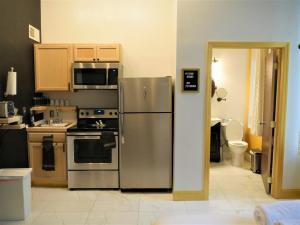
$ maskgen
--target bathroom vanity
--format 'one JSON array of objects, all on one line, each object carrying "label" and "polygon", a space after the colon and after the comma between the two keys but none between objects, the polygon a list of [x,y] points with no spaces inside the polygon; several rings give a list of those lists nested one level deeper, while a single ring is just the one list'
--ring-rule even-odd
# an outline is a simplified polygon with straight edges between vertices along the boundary
[{"label": "bathroom vanity", "polygon": [[221,160],[221,124],[221,120],[219,121],[213,121],[213,119],[212,118],[211,129],[211,134],[210,151],[210,161],[213,162],[220,162]]}]

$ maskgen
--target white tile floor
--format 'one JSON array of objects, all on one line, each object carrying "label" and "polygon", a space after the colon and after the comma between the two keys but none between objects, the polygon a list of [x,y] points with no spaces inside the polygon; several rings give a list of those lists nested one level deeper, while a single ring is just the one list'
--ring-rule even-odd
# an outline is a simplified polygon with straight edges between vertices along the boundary
[{"label": "white tile floor", "polygon": [[32,214],[26,221],[16,222],[0,222],[0,225],[6,225],[10,224],[19,225],[23,224],[38,225],[108,225],[112,224],[137,225],[149,225],[159,218],[171,215],[190,215],[194,214],[203,216],[205,224],[221,224],[225,219],[217,219],[224,216],[228,219],[227,224],[255,224],[252,214],[257,203],[276,201],[265,194],[260,176],[253,173],[247,169],[233,167],[227,162],[219,164],[214,164],[211,166],[210,187],[210,201],[180,202],[173,202],[171,194],[120,193],[119,191],[68,191],[67,189],[55,188],[32,188]]}]

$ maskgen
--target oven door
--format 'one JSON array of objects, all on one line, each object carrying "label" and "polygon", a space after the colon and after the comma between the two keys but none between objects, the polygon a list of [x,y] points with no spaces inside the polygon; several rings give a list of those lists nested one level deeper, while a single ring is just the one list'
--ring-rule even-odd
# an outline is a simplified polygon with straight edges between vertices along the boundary
[{"label": "oven door", "polygon": [[106,88],[107,86],[107,64],[103,63],[74,63],[72,66],[72,83],[73,89],[99,89]]},{"label": "oven door", "polygon": [[68,170],[118,170],[118,137],[115,135],[116,147],[109,150],[104,149],[101,140],[101,135],[97,136],[90,135],[78,136],[67,136],[68,152]]}]

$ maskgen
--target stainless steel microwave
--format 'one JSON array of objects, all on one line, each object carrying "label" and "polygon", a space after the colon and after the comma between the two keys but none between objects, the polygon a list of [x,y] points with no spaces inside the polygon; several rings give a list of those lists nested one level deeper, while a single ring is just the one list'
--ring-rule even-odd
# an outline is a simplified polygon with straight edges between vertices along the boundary
[{"label": "stainless steel microwave", "polygon": [[118,81],[122,76],[122,65],[118,63],[72,63],[72,86],[74,90],[85,89],[118,89]]}]

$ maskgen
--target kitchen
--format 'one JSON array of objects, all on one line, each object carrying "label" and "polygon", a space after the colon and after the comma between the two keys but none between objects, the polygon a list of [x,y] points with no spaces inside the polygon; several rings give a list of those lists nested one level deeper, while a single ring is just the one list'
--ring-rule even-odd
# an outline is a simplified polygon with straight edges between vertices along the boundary
[{"label": "kitchen", "polygon": [[[35,73],[35,96],[33,100],[33,105],[28,112],[24,109],[22,122],[19,126],[27,125],[28,150],[29,166],[32,170],[32,184],[36,186],[66,186],[70,189],[106,188],[117,189],[172,189],[172,77],[150,78],[123,78],[123,66],[120,61],[121,55],[121,44],[70,44],[34,44]],[[0,116],[9,118],[14,113],[12,101],[3,102],[2,111],[9,112]],[[69,95],[62,94],[63,99],[54,99],[50,95],[59,91],[67,91]],[[16,72],[8,72],[9,76],[13,75],[17,77]],[[82,90],[85,96],[80,98]],[[84,101],[84,107],[80,102]],[[73,93],[77,96],[75,100]],[[19,123],[15,122],[13,127]],[[160,131],[164,131],[162,136]]]},{"label": "kitchen", "polygon": [[[3,35],[1,42],[5,44],[19,56],[17,61],[4,55],[2,57],[9,60],[1,64],[1,101],[12,101],[18,110],[18,114],[22,116],[25,106],[27,116],[13,123],[28,123],[28,128],[12,129],[1,129],[1,141],[0,168],[32,167],[32,187],[62,187],[66,189],[98,189],[100,193],[104,189],[117,189],[128,190],[135,189],[139,192],[146,189],[167,191],[168,194],[172,189],[172,127],[173,95],[172,78],[163,78],[166,95],[167,104],[165,108],[160,105],[153,107],[153,118],[146,119],[144,125],[148,127],[147,132],[144,136],[153,137],[156,151],[148,155],[140,155],[135,152],[128,152],[129,158],[125,159],[126,166],[121,159],[121,144],[125,139],[124,147],[138,144],[142,145],[144,141],[153,142],[150,138],[139,143],[139,138],[127,136],[133,129],[135,137],[139,135],[138,129],[146,130],[142,127],[135,128],[134,122],[142,118],[143,108],[139,108],[136,113],[141,116],[135,118],[130,116],[131,112],[125,111],[121,112],[119,106],[119,95],[121,91],[118,84],[119,80],[128,78],[159,77],[174,76],[174,68],[169,65],[175,63],[173,59],[169,58],[172,47],[169,43],[153,41],[150,36],[143,41],[149,44],[140,49],[138,44],[133,45],[130,37],[124,39],[124,35],[118,35],[111,33],[111,37],[99,37],[100,33],[106,32],[108,28],[103,25],[98,30],[99,34],[95,34],[91,29],[88,35],[92,40],[81,40],[77,32],[72,35],[73,40],[67,40],[62,37],[65,33],[60,33],[61,41],[51,40],[46,36],[52,32],[46,30],[49,25],[42,25],[39,18],[42,14],[46,16],[46,5],[42,6],[42,12],[37,11],[37,1],[32,1],[27,8],[33,11],[26,13],[27,18],[15,34],[10,28],[5,28],[15,40],[19,38],[25,50],[21,52],[10,45],[10,38]],[[70,153],[72,144],[77,143],[72,150],[79,149],[94,151],[93,146],[104,149],[103,144],[99,139],[101,131],[111,134],[110,125],[112,126],[115,139],[111,148],[101,151],[106,154],[92,158],[88,155],[78,155]],[[105,68],[93,69],[99,76],[94,80],[87,80],[87,83],[92,82],[98,83],[101,87],[84,87],[85,83],[80,84],[80,79],[88,79],[92,76],[72,75],[77,71],[90,70],[86,68],[74,68],[93,63]],[[16,74],[16,93],[4,97],[7,87],[7,77],[11,66]],[[146,94],[146,98],[161,98],[153,94],[152,84],[144,83],[141,87],[141,98]],[[40,43],[28,37],[28,23],[40,30]],[[50,163],[43,163],[43,147],[53,146]],[[157,57],[154,51],[149,51],[150,45],[155,46],[164,46],[167,53]],[[154,131],[163,127],[169,134],[166,138],[152,135],[150,125]],[[81,127],[84,123],[90,125],[92,120],[95,127],[90,128],[88,135],[82,136],[80,129],[89,130]],[[126,133],[125,137],[120,137],[122,122],[125,126],[130,124],[134,125],[123,129]],[[144,181],[139,180],[142,170],[146,173]],[[145,27],[148,33],[158,29],[154,27]],[[127,87],[124,102],[128,100],[126,94],[132,94]],[[83,112],[88,113],[91,118],[80,116]],[[95,161],[95,167],[90,169],[91,161]],[[11,23],[16,23],[19,19],[11,18]],[[130,173],[132,167],[138,174]],[[165,120],[158,115],[161,111]],[[146,158],[143,163],[138,157]],[[128,110],[135,110],[130,104]],[[145,108],[146,115],[151,108]],[[136,161],[136,165],[130,164],[128,160],[132,162]],[[150,11],[155,11],[154,4]],[[141,170],[134,169],[137,165]],[[106,4],[108,8],[114,5]],[[11,145],[16,146],[12,151]],[[95,135],[92,129],[97,130]],[[2,16],[10,18],[7,14]],[[171,32],[166,38],[171,37]],[[145,55],[146,50],[150,53]],[[141,26],[137,24],[141,31]],[[73,138],[77,140],[70,141]]]}]

